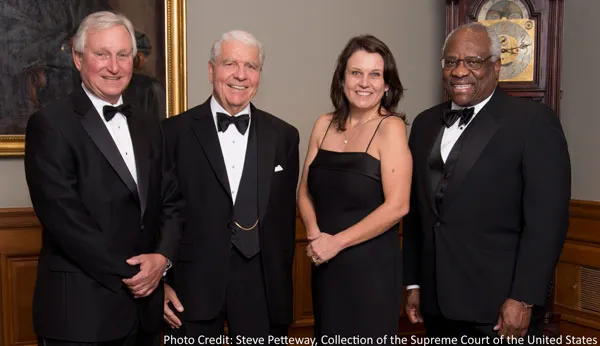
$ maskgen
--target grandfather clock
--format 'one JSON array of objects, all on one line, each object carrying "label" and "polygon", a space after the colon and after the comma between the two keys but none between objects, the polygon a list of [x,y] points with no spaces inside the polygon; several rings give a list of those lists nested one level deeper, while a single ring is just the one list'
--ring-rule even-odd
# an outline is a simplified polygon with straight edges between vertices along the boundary
[{"label": "grandfather clock", "polygon": [[559,113],[560,89],[563,0],[446,0],[446,35],[461,24],[477,21],[493,29],[499,36],[502,51],[501,60],[500,86],[510,94],[514,96],[529,98],[546,104]]}]

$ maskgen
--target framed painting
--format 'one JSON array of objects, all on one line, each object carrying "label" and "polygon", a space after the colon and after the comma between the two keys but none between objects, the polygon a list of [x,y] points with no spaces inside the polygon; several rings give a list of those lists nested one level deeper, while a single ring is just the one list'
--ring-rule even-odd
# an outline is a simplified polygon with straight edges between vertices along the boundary
[{"label": "framed painting", "polygon": [[177,114],[185,110],[187,105],[185,0],[43,0],[0,0],[0,51],[0,156],[20,156],[24,155],[25,129],[29,117],[40,108],[67,95],[81,83],[71,57],[71,39],[82,19],[90,13],[101,10],[110,10],[122,13],[131,20],[135,27],[138,52],[134,61],[134,75],[128,90],[142,90],[141,94],[150,93],[154,95],[152,105],[159,117]]}]

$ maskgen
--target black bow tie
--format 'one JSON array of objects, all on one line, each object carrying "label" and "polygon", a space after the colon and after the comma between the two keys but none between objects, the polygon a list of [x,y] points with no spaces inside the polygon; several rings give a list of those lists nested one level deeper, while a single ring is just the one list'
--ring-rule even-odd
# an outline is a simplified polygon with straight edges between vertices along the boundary
[{"label": "black bow tie", "polygon": [[443,114],[442,120],[447,128],[451,127],[459,118],[459,126],[461,126],[468,123],[474,114],[474,107],[469,107],[469,108],[450,110],[445,110]]},{"label": "black bow tie", "polygon": [[249,114],[244,114],[234,117],[224,113],[217,112],[217,123],[219,132],[225,132],[229,126],[229,125],[234,124],[238,130],[242,135],[246,133],[249,124],[250,118]]},{"label": "black bow tie", "polygon": [[123,104],[121,105],[116,107],[108,105],[103,106],[103,114],[106,121],[110,121],[115,115],[116,113],[120,113],[129,118],[132,114],[131,109],[131,105],[129,104]]}]

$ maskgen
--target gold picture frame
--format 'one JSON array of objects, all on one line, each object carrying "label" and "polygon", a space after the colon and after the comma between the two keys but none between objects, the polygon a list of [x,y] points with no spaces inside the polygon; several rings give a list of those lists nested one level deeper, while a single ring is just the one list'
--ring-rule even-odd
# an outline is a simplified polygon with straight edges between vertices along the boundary
[{"label": "gold picture frame", "polygon": [[187,109],[187,70],[186,29],[186,0],[165,0],[165,21],[166,79],[167,103],[167,117],[181,113]]},{"label": "gold picture frame", "polygon": [[[167,116],[181,113],[187,109],[187,77],[186,54],[186,0],[164,0],[164,8],[165,68],[166,108]],[[0,157],[18,157],[24,155],[25,139],[25,135],[19,134],[13,135],[9,134],[7,135],[0,135]]]}]

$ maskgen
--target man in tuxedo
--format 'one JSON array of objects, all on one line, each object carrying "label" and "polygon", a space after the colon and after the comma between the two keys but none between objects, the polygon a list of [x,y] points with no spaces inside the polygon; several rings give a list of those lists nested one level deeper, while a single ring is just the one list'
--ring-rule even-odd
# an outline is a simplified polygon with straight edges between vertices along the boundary
[{"label": "man in tuxedo", "polygon": [[243,337],[266,337],[270,335],[285,335],[292,320],[292,266],[295,242],[296,189],[299,165],[299,135],[297,129],[278,118],[257,108],[250,103],[258,89],[264,56],[262,45],[249,33],[242,31],[229,31],[213,44],[208,69],[213,89],[212,96],[204,103],[164,122],[164,128],[170,155],[174,160],[178,178],[186,205],[186,225],[183,231],[176,263],[173,268],[171,285],[165,285],[165,319],[173,329],[167,332],[175,336],[222,336],[226,319],[232,343],[238,345]]},{"label": "man in tuxedo", "polygon": [[91,14],[83,20],[75,36],[72,55],[83,84],[69,96],[42,109],[29,119],[26,136],[25,165],[26,176],[34,209],[43,227],[42,242],[33,306],[34,326],[40,345],[52,346],[155,345],[162,321],[163,287],[160,281],[176,248],[180,231],[182,201],[170,161],[164,155],[164,143],[160,125],[156,118],[143,113],[121,96],[132,76],[132,65],[136,50],[133,27],[130,21],[122,15],[104,11]]},{"label": "man in tuxedo", "polygon": [[565,239],[568,226],[568,207],[570,196],[570,164],[566,141],[558,118],[554,112],[543,104],[510,96],[498,87],[501,49],[498,36],[479,23],[472,23],[458,28],[449,35],[444,45],[442,64],[444,87],[451,100],[424,111],[414,121],[409,141],[414,161],[411,209],[404,221],[405,284],[408,290],[406,311],[412,323],[424,321],[428,336],[481,336],[539,334],[540,328],[539,318],[549,293],[555,267]]}]

